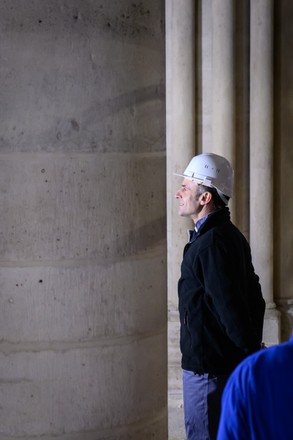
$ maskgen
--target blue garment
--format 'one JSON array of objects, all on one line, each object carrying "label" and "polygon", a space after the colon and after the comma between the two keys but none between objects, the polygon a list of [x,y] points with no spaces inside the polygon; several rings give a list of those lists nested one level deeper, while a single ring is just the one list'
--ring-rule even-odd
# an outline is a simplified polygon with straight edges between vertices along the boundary
[{"label": "blue garment", "polygon": [[221,375],[217,376],[209,373],[199,375],[191,371],[183,370],[183,394],[184,412],[186,436],[186,440],[212,440],[216,438],[220,414],[219,408],[221,404],[221,399],[222,393],[229,376],[227,375]]},{"label": "blue garment", "polygon": [[237,367],[228,380],[222,399],[222,411],[217,439],[222,440],[293,440],[293,335],[290,341],[262,350],[248,357]]},{"label": "blue garment", "polygon": [[193,240],[196,236],[199,229],[206,220],[208,217],[208,215],[206,215],[196,222],[195,226],[193,230],[189,230],[188,233],[188,242],[194,241]]},{"label": "blue garment", "polygon": [[195,227],[196,232],[198,231],[203,224],[207,219],[209,215],[207,215],[203,217],[196,222]]}]

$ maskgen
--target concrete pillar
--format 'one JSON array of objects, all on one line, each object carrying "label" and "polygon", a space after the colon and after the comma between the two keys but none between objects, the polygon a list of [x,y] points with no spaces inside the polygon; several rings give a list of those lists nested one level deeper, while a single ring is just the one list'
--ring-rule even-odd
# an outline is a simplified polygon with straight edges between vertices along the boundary
[{"label": "concrete pillar", "polygon": [[167,186],[168,206],[173,211],[168,220],[168,237],[169,249],[172,249],[172,266],[169,270],[170,289],[169,302],[177,305],[177,290],[171,287],[177,283],[179,272],[179,267],[182,255],[182,247],[187,239],[186,230],[192,226],[192,222],[179,218],[177,202],[174,197],[175,193],[182,182],[182,178],[174,176],[174,172],[182,172],[191,158],[196,154],[195,147],[195,24],[194,16],[195,12],[195,5],[194,1],[173,0],[166,3],[166,57],[167,61],[166,72],[166,101],[167,123]]},{"label": "concrete pillar", "polygon": [[[234,69],[234,0],[212,0],[212,104],[212,136],[213,142],[211,151],[226,157],[235,169],[234,151],[235,147],[235,92]],[[229,204],[233,220],[234,218],[234,201],[233,197]]]},{"label": "concrete pillar", "polygon": [[227,1],[203,0],[200,4],[199,13],[198,64],[197,119],[199,121],[198,132],[199,143],[205,152],[212,151],[225,156],[232,162],[235,172],[235,184],[232,198],[229,205],[235,223],[247,237],[248,236],[249,212],[248,208],[249,188],[247,184],[249,180],[248,159],[248,147],[249,75],[249,32],[249,5],[247,0]]},{"label": "concrete pillar", "polygon": [[266,318],[264,332],[264,340],[268,343],[278,342],[280,334],[279,325],[279,314],[276,310],[273,291],[273,246],[274,242],[273,235],[273,215],[274,211],[273,188],[273,78],[273,0],[256,0],[251,3],[251,46],[250,99],[250,240],[256,272],[260,275],[263,292],[267,305]]},{"label": "concrete pillar", "polygon": [[293,9],[293,3],[289,0],[279,2],[274,11],[274,28],[276,32],[274,43],[277,50],[274,60],[274,67],[276,84],[274,97],[276,109],[274,126],[275,130],[274,137],[275,142],[274,167],[275,186],[274,209],[276,215],[274,227],[274,256],[275,268],[274,281],[275,285],[274,298],[281,313],[281,341],[287,341],[293,332],[293,270],[293,255],[292,251],[293,235],[292,219],[293,215],[293,198],[286,196],[288,188],[293,188],[293,172],[292,126],[293,112],[292,102],[293,96],[293,83],[292,79],[293,65],[293,29],[292,25]]},{"label": "concrete pillar", "polygon": [[85,2],[81,0],[44,2],[8,0],[1,7],[0,25],[1,45],[0,192],[1,202],[1,256],[0,264],[1,332],[0,357],[1,439],[39,439],[94,440],[167,439],[166,261],[165,218],[165,161],[164,32],[162,3],[155,1]]},{"label": "concrete pillar", "polygon": [[246,0],[238,0],[235,3],[235,45],[234,49],[235,55],[234,61],[235,81],[235,155],[234,163],[235,173],[235,180],[233,200],[234,210],[234,221],[244,235],[249,239],[249,142],[249,90],[250,74],[249,61],[250,55],[249,50],[250,28],[250,3]]},{"label": "concrete pillar", "polygon": [[234,161],[235,112],[234,110],[235,94],[234,67],[234,0],[212,0],[212,59],[213,79],[212,86],[213,90],[212,113],[213,152],[225,156],[233,165]]},{"label": "concrete pillar", "polygon": [[[167,224],[168,232],[168,313],[169,367],[169,409],[170,413],[169,420],[171,434],[178,431],[178,417],[172,417],[174,407],[182,408],[181,377],[179,342],[179,328],[177,284],[180,272],[180,266],[184,244],[187,240],[187,229],[194,227],[191,221],[178,216],[178,206],[174,196],[176,191],[182,182],[182,178],[174,176],[174,172],[182,172],[191,158],[196,154],[195,143],[195,105],[195,4],[194,0],[167,0],[166,5],[166,89],[167,155],[167,202],[169,215]],[[183,425],[183,413],[181,419]]]},{"label": "concrete pillar", "polygon": [[197,41],[197,45],[198,49],[197,54],[197,91],[196,95],[197,101],[197,117],[196,119],[198,123],[197,132],[198,145],[201,146],[203,151],[208,152],[212,151],[213,146],[212,129],[213,101],[213,91],[212,84],[213,80],[212,63],[212,24],[212,0],[205,0],[199,3],[198,11],[196,20],[198,24]]}]

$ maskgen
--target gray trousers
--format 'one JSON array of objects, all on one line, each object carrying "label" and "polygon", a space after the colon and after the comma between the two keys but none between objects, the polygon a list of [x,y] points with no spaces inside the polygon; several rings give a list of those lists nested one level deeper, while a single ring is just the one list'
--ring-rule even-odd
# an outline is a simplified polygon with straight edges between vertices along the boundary
[{"label": "gray trousers", "polygon": [[223,390],[228,379],[229,375],[221,375],[217,376],[209,374],[198,375],[190,371],[183,370],[183,397],[185,424],[187,440],[216,440],[221,408],[221,399]]}]

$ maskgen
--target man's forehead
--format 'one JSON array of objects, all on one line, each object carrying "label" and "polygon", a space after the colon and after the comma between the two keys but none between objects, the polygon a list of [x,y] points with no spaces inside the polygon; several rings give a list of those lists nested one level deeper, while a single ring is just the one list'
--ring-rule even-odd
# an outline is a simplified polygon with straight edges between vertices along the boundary
[{"label": "man's forehead", "polygon": [[197,186],[198,184],[194,179],[190,179],[184,178],[182,183],[182,187],[188,187]]}]

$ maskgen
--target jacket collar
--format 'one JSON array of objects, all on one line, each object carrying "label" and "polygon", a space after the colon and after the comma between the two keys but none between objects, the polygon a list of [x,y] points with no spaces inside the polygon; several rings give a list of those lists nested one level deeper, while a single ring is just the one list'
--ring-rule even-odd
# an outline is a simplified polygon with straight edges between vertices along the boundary
[{"label": "jacket collar", "polygon": [[210,214],[209,214],[207,218],[199,228],[196,232],[196,230],[189,231],[190,243],[194,241],[197,237],[201,235],[205,232],[210,229],[215,225],[218,225],[222,223],[227,223],[225,222],[230,221],[230,212],[228,207],[225,207]]}]

